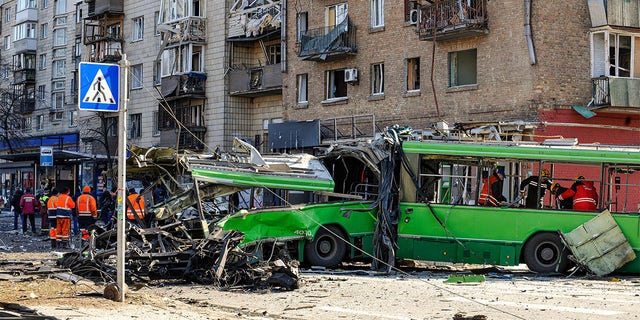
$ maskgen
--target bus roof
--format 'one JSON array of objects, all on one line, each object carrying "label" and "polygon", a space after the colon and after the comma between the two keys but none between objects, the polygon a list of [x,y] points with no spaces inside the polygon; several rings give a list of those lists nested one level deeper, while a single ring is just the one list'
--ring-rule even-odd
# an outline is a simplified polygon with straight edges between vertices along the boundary
[{"label": "bus roof", "polygon": [[467,142],[407,141],[402,144],[404,153],[417,153],[433,155],[468,157],[501,158],[528,160],[541,160],[559,162],[582,163],[610,163],[636,165],[640,165],[640,148],[623,146],[605,146],[587,145],[565,146],[555,146],[527,143],[503,143],[480,142],[473,143]]}]

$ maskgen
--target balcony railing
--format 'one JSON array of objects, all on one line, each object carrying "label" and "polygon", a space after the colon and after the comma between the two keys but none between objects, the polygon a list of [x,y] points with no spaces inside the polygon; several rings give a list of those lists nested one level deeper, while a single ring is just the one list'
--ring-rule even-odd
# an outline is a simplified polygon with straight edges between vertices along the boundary
[{"label": "balcony railing", "polygon": [[486,4],[487,0],[447,0],[445,1],[438,1],[430,5],[421,7],[421,15],[418,29],[420,40],[446,40],[464,38],[478,35],[488,33],[488,18],[486,8]]},{"label": "balcony railing", "polygon": [[206,73],[191,72],[187,74],[175,75],[162,78],[161,92],[166,97],[198,96],[205,96]]},{"label": "balcony railing", "polygon": [[30,82],[35,82],[36,74],[36,70],[34,69],[21,69],[19,70],[15,70],[13,74],[14,76],[14,84],[20,84]]},{"label": "balcony railing", "polygon": [[35,110],[35,99],[33,98],[21,98],[17,100],[18,108],[18,112],[24,115],[25,114],[30,114],[34,112]]},{"label": "balcony railing", "polygon": [[339,58],[349,55],[353,55],[357,53],[356,38],[356,26],[351,23],[348,16],[342,22],[333,28],[324,27],[309,30],[301,35],[298,51],[298,57],[303,60],[324,61],[333,58]]},{"label": "balcony railing", "polygon": [[374,115],[360,115],[358,116],[352,116],[321,120],[320,126],[321,136],[321,142],[326,143],[332,141],[357,139],[362,138],[370,138],[374,137],[376,132],[378,132],[376,128],[376,120]]},{"label": "balcony railing", "polygon": [[282,91],[282,79],[281,64],[279,63],[259,67],[255,67],[236,69],[229,72],[229,94],[236,96],[256,97],[276,94],[280,94]]},{"label": "balcony railing", "polygon": [[615,107],[625,107],[640,108],[640,91],[637,89],[640,88],[640,79],[613,77],[599,77],[595,78],[592,78],[592,90],[593,106],[598,107],[610,106]]}]

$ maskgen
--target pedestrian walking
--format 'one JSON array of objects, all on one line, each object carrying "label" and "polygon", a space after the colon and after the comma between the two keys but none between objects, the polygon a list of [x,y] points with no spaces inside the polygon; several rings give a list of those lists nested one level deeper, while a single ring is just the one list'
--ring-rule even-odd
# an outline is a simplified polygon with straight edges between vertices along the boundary
[{"label": "pedestrian walking", "polygon": [[14,226],[13,230],[17,231],[18,229],[18,223],[19,219],[22,223],[22,218],[20,204],[20,200],[23,194],[22,190],[18,187],[14,192],[12,196],[10,201],[10,205],[13,207],[14,219]]}]

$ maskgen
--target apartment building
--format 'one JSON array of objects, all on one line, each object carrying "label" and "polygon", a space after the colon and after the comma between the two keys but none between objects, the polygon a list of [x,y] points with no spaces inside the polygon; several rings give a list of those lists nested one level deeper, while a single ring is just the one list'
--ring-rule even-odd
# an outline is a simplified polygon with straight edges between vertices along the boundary
[{"label": "apartment building", "polygon": [[[318,120],[309,125],[309,130],[319,132],[318,141],[367,136],[384,127],[395,124],[411,126],[416,129],[442,128],[468,128],[487,125],[500,132],[510,129],[509,139],[578,138],[580,142],[640,144],[638,109],[640,105],[640,53],[640,26],[638,20],[639,0],[581,1],[450,0],[430,1],[334,1],[300,0],[288,5],[287,18],[291,25],[286,31],[288,63],[283,79],[284,119],[289,120]],[[282,128],[281,134],[296,137],[303,130]],[[291,145],[292,141],[284,141],[278,145]]]}]

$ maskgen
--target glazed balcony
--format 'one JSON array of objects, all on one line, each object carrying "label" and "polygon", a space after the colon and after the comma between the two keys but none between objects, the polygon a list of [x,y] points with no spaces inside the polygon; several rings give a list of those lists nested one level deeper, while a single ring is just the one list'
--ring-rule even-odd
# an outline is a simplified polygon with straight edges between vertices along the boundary
[{"label": "glazed balcony", "polygon": [[282,94],[282,79],[281,64],[278,63],[259,67],[245,68],[233,70],[229,72],[229,94],[233,96],[255,97]]},{"label": "glazed balcony", "polygon": [[350,21],[349,16],[338,25],[332,28],[326,27],[318,28],[309,30],[301,35],[298,51],[298,56],[300,60],[320,61],[343,58],[344,57],[357,54],[356,37],[356,27]]},{"label": "glazed balcony", "polygon": [[37,49],[37,39],[33,38],[25,38],[13,42],[14,46],[14,53],[19,53],[33,51],[34,53]]},{"label": "glazed balcony", "polygon": [[593,106],[598,107],[623,107],[640,108],[640,79],[612,77],[599,77],[597,78],[592,78],[592,89]]},{"label": "glazed balcony", "polygon": [[17,107],[16,112],[20,114],[25,115],[33,113],[35,110],[35,98],[18,98],[16,101]]},{"label": "glazed balcony", "polygon": [[14,84],[35,83],[36,74],[36,70],[34,69],[18,69],[20,70],[16,70],[13,72],[14,80]]},{"label": "glazed balcony", "polygon": [[38,21],[38,9],[36,8],[27,8],[16,12],[16,17],[15,24],[19,24],[28,21]]},{"label": "glazed balcony", "polygon": [[445,1],[437,1],[432,4],[421,7],[421,14],[419,19],[418,30],[420,40],[434,41],[458,39],[476,36],[488,33],[487,0],[449,0]]},{"label": "glazed balcony", "polygon": [[195,72],[190,72],[186,74],[168,76],[162,78],[161,91],[164,96],[169,100],[172,98],[192,97],[197,98],[204,97],[205,93],[205,88],[207,76],[203,73]]},{"label": "glazed balcony", "polygon": [[123,6],[124,0],[90,0],[86,2],[88,6],[88,16],[89,18],[105,14],[123,14]]}]

